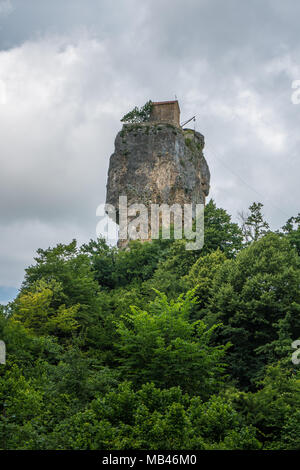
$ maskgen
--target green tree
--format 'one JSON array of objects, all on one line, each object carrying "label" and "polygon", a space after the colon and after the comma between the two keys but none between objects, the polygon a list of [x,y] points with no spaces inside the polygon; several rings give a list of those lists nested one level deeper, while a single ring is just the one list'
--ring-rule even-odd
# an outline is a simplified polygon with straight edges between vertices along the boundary
[{"label": "green tree", "polygon": [[149,120],[152,108],[152,102],[150,99],[149,101],[145,103],[145,105],[140,108],[136,107],[131,111],[124,115],[122,119],[121,118],[121,122],[132,123],[136,123],[145,122]]},{"label": "green tree", "polygon": [[243,237],[242,232],[238,225],[238,224],[231,222],[231,217],[223,208],[217,208],[214,201],[210,200],[205,208],[204,215],[204,246],[201,253],[206,254],[219,249],[229,258],[233,257],[241,250]]},{"label": "green tree", "polygon": [[218,271],[226,260],[225,254],[218,249],[218,250],[212,252],[205,256],[199,258],[191,268],[188,275],[185,278],[186,284],[189,289],[193,289],[197,298],[197,304],[194,309],[193,318],[195,318],[195,308],[197,312],[201,311],[202,318],[204,314],[204,310],[208,307],[210,300],[214,293],[213,289],[214,279]]},{"label": "green tree", "polygon": [[295,217],[293,217],[289,218],[285,225],[282,228],[281,234],[282,233],[283,233],[289,241],[293,247],[295,247],[298,253],[299,256],[300,254],[300,213]]},{"label": "green tree", "polygon": [[23,323],[25,327],[32,330],[38,334],[53,334],[58,336],[67,337],[77,330],[80,326],[76,318],[77,313],[80,307],[79,304],[67,307],[63,304],[56,309],[51,306],[54,297],[62,295],[62,288],[61,284],[54,280],[47,283],[42,279],[37,281],[26,291],[20,293],[14,304],[14,312],[12,317],[15,321],[19,321]]},{"label": "green tree", "polygon": [[[78,335],[85,331],[88,342],[93,342],[96,338],[97,332],[101,326],[99,302],[100,288],[98,283],[95,279],[92,263],[89,256],[78,249],[76,240],[73,240],[70,244],[66,245],[60,244],[53,248],[49,248],[45,250],[39,249],[37,252],[38,256],[35,258],[36,264],[26,269],[25,278],[18,298],[24,299],[24,294],[26,301],[33,300],[32,292],[39,281],[50,285],[54,284],[60,287],[54,289],[50,299],[46,289],[41,296],[47,297],[46,303],[48,311],[43,313],[40,309],[40,316],[48,317],[49,309],[57,311],[58,318],[56,322],[52,323],[53,327],[58,327],[59,323],[61,328],[61,323],[60,319],[64,317],[69,320],[69,328],[77,330]],[[16,304],[17,308],[21,300],[17,300]],[[74,320],[79,323],[73,323]]]},{"label": "green tree", "polygon": [[168,302],[165,295],[158,293],[156,299],[150,303],[147,311],[132,307],[132,314],[124,315],[118,324],[118,332],[120,336],[117,346],[120,352],[119,360],[120,368],[124,377],[132,381],[139,386],[144,382],[152,381],[158,386],[170,387],[180,385],[185,392],[196,393],[206,398],[222,384],[222,377],[225,366],[223,362],[225,351],[228,346],[211,346],[210,341],[213,331],[217,328],[217,324],[208,330],[206,326],[201,320],[190,324],[189,317],[191,308],[195,301],[191,292],[185,298],[181,296],[177,301]]},{"label": "green tree", "polygon": [[226,403],[216,396],[212,396],[208,402],[203,403],[199,397],[192,398],[182,392],[179,387],[164,389],[157,388],[153,383],[144,384],[139,390],[134,391],[130,383],[125,382],[120,384],[117,390],[109,392],[93,401],[86,409],[59,423],[49,438],[50,448],[67,449],[115,450],[138,449],[158,450],[163,449],[175,450],[244,449],[258,449],[262,447],[256,437],[256,431],[254,427],[245,425],[239,418],[231,403]]},{"label": "green tree", "polygon": [[110,289],[114,288],[116,284],[115,277],[115,271],[117,254],[118,250],[114,247],[109,247],[104,239],[99,238],[96,240],[92,240],[87,244],[83,244],[80,250],[81,253],[88,256],[90,260],[94,275],[94,277],[102,288]]},{"label": "green tree", "polygon": [[242,232],[236,223],[231,222],[231,217],[225,210],[217,207],[212,199],[205,207],[204,216],[204,247],[200,250],[186,250],[186,240],[177,240],[172,243],[166,258],[160,262],[152,278],[148,283],[149,287],[154,287],[167,294],[169,298],[175,299],[180,294],[187,290],[187,286],[184,278],[198,259],[219,249],[226,257],[231,258],[235,256],[242,247]]},{"label": "green tree", "polygon": [[249,207],[249,212],[245,215],[243,212],[239,214],[242,224],[242,230],[244,238],[244,241],[246,245],[254,241],[256,241],[263,236],[269,231],[269,225],[264,219],[262,212],[263,204],[259,202],[258,203],[254,202]]},{"label": "green tree", "polygon": [[217,272],[213,282],[211,299],[208,309],[209,313],[203,319],[210,324],[222,322],[224,327],[217,332],[221,344],[229,340],[234,344],[228,354],[231,373],[245,387],[263,374],[265,366],[279,359],[285,359],[286,363],[290,364],[291,341],[300,337],[300,293],[299,289],[300,281],[300,261],[296,252],[285,239],[275,233],[270,233],[240,252],[235,259],[224,262]]},{"label": "green tree", "polygon": [[265,376],[259,384],[260,388],[256,393],[249,393],[241,396],[240,404],[243,408],[243,412],[247,420],[258,429],[265,449],[290,449],[299,450],[299,421],[300,393],[300,375],[284,369],[279,362],[268,367]]}]

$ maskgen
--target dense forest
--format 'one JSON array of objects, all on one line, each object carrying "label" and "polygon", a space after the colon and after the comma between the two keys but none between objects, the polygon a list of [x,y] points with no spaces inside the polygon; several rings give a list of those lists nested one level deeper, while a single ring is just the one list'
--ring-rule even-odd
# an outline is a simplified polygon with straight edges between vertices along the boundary
[{"label": "dense forest", "polygon": [[233,223],[229,214],[211,201],[205,207],[205,243],[202,251],[187,251],[184,240],[156,240],[150,243],[131,242],[129,250],[120,250],[99,239],[79,247],[74,239],[70,244],[38,251],[33,265],[27,268],[22,286],[16,299],[6,306],[0,306],[0,338],[6,342],[7,363],[0,366],[0,449],[101,449],[105,450],[128,449],[177,450],[236,449],[247,450],[300,449],[300,366],[292,362],[292,342],[300,338],[300,216],[292,217],[278,232],[271,231],[263,217],[261,203],[253,203],[239,224]]}]

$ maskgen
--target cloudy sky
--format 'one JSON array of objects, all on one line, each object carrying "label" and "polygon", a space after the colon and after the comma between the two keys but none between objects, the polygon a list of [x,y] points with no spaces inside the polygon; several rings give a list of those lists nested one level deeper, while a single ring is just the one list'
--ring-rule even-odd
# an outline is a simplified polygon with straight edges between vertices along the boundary
[{"label": "cloudy sky", "polygon": [[109,159],[114,147],[114,138],[120,127],[120,118],[136,105],[141,106],[149,99],[156,101],[179,98],[182,119],[197,115],[196,129],[205,135],[206,142],[205,155],[211,170],[211,197],[236,218],[237,212],[246,209],[254,201],[263,201],[265,214],[272,228],[278,228],[291,216],[299,212],[300,187],[299,183],[300,105],[292,103],[292,82],[300,79],[300,47],[299,34],[300,2],[293,0],[131,0],[1,0],[0,8],[0,302],[8,300],[22,281],[25,267],[31,264],[36,250],[77,238],[80,243],[96,236],[96,207],[105,200],[106,177]]}]

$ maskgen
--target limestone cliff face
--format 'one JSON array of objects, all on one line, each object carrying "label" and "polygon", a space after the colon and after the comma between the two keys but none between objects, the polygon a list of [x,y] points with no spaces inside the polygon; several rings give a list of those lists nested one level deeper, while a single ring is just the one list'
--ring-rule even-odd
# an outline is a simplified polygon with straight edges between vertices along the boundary
[{"label": "limestone cliff face", "polygon": [[110,159],[107,186],[107,193],[106,202],[111,204],[118,209],[119,196],[127,196],[128,205],[135,203],[142,203],[149,207],[151,203],[161,204],[166,203],[170,205],[177,203],[182,205],[186,203],[204,203],[209,191],[210,175],[209,169],[203,154],[204,138],[201,134],[189,129],[182,129],[170,124],[148,122],[141,124],[124,124],[122,129],[118,134],[115,141],[115,150]]}]

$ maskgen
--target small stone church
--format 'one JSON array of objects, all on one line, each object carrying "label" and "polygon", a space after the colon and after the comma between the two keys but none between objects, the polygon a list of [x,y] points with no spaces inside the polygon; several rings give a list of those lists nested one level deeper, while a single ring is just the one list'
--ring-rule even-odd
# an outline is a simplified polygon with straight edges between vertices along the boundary
[{"label": "small stone church", "polygon": [[180,128],[180,109],[179,104],[177,100],[173,101],[153,102],[152,105],[152,109],[150,117],[150,121],[153,122],[169,123],[174,125]]}]

